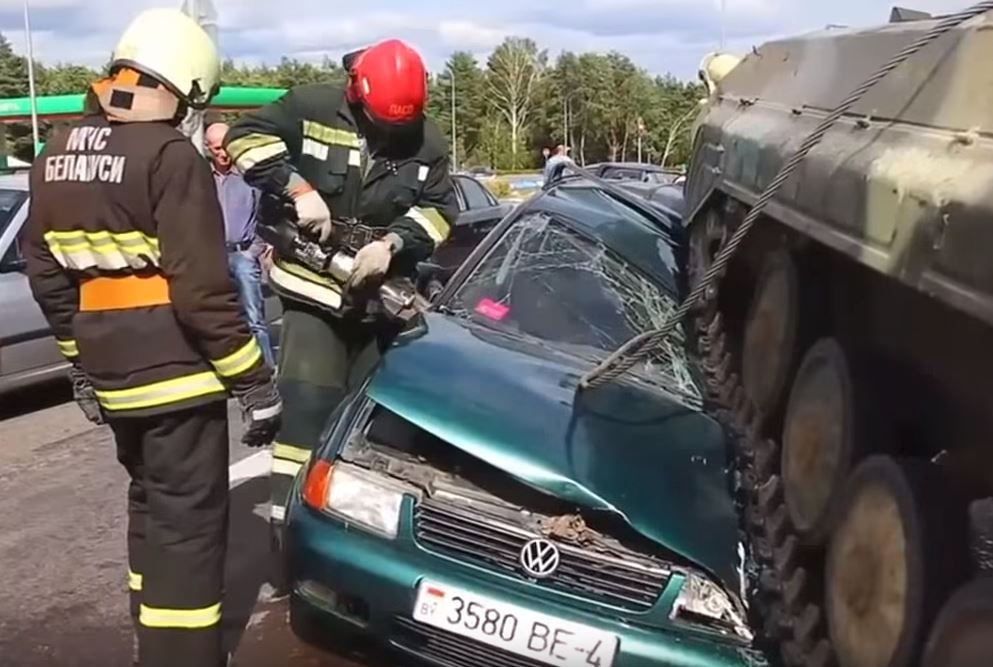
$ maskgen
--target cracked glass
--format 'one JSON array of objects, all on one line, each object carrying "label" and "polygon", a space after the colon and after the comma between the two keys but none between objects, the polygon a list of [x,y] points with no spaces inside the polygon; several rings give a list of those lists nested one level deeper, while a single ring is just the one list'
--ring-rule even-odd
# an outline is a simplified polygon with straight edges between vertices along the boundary
[{"label": "cracked glass", "polygon": [[[665,289],[613,251],[543,212],[526,214],[510,227],[448,303],[453,314],[506,333],[525,337],[596,363],[635,335],[658,328],[679,305]],[[695,379],[680,331],[634,370],[636,377],[667,389],[691,407],[698,409],[702,406],[701,390]]]}]

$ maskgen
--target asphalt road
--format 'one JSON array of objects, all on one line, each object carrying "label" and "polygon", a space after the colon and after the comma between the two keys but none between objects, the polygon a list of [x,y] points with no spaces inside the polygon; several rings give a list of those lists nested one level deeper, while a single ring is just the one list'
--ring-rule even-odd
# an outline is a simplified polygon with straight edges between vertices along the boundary
[{"label": "asphalt road", "polygon": [[[0,496],[5,511],[0,512],[0,666],[5,667],[126,667],[131,661],[132,635],[127,605],[125,531],[125,494],[127,475],[116,461],[112,435],[107,427],[94,427],[83,418],[64,385],[57,384],[12,397],[0,397]],[[268,452],[248,449],[238,443],[240,419],[232,405],[231,483],[233,487],[224,622],[227,643],[235,652],[235,667],[353,667],[378,665],[378,661],[361,657],[344,658],[300,644],[288,630],[285,603],[268,600],[264,583],[267,548]]]}]

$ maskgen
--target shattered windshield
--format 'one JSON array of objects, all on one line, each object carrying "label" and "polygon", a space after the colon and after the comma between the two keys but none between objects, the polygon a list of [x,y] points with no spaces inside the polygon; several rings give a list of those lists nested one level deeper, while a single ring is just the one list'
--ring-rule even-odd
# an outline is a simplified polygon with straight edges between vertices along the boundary
[{"label": "shattered windshield", "polygon": [[[598,361],[637,334],[659,327],[678,304],[663,288],[611,250],[544,213],[529,213],[512,225],[448,303],[453,314],[509,334],[524,336],[591,362]],[[635,369],[636,376],[667,389],[692,406],[699,407],[701,396],[680,337],[673,337],[658,353]]]}]

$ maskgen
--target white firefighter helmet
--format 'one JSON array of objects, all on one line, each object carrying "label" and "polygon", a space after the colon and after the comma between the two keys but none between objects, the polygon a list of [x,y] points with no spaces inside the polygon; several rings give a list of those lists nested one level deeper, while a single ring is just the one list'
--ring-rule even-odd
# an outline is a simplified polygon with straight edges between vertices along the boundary
[{"label": "white firefighter helmet", "polygon": [[178,9],[159,8],[143,11],[126,28],[113,53],[111,67],[127,66],[153,77],[171,89],[185,102],[195,109],[204,109],[218,89],[220,77],[220,60],[216,46],[210,37],[198,23]]},{"label": "white firefighter helmet", "polygon": [[732,54],[717,52],[711,52],[706,55],[701,62],[699,69],[699,74],[701,79],[707,87],[710,94],[714,92],[726,76],[741,62],[741,58]]}]

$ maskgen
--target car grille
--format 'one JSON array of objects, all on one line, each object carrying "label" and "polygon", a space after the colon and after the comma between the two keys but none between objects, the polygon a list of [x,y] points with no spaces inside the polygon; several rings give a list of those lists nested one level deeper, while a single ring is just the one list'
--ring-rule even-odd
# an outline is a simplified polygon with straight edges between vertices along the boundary
[{"label": "car grille", "polygon": [[392,645],[416,657],[442,667],[542,667],[542,663],[537,662],[497,648],[404,618],[396,618],[395,623],[395,631],[392,638]]},{"label": "car grille", "polygon": [[[646,611],[654,605],[669,578],[669,570],[657,562],[635,553],[626,554],[623,559],[575,546],[556,542],[560,552],[560,567],[551,577],[535,581],[540,585],[602,603],[634,611]],[[415,535],[420,545],[447,555],[525,577],[519,565],[521,550],[527,542],[540,536],[518,526],[500,521],[472,510],[426,499],[418,505],[415,516]]]}]

